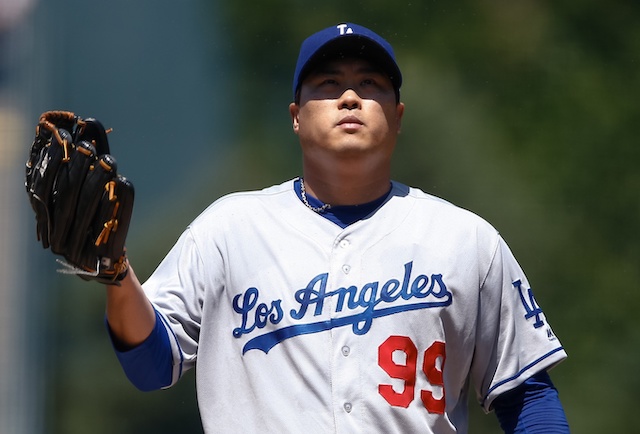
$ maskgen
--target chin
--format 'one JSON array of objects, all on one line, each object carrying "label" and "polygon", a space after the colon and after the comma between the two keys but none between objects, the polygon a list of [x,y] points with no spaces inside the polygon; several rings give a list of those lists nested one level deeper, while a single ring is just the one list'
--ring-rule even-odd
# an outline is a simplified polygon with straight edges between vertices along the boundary
[{"label": "chin", "polygon": [[357,144],[345,144],[340,146],[335,149],[336,152],[343,156],[348,156],[350,155],[357,156],[369,153],[373,150],[371,147]]}]

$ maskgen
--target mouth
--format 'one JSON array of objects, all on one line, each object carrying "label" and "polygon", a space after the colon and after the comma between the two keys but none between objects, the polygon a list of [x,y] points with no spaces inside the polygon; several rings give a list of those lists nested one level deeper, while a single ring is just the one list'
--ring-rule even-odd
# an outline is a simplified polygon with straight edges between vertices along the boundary
[{"label": "mouth", "polygon": [[344,128],[349,129],[355,129],[359,128],[365,124],[357,117],[352,115],[343,118],[339,121],[337,125]]}]

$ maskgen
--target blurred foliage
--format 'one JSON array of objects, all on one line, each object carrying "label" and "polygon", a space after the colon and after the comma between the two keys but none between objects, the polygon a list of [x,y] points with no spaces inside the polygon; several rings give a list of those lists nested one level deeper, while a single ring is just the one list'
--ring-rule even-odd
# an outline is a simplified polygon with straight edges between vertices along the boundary
[{"label": "blurred foliage", "polygon": [[[631,416],[639,403],[640,378],[633,373],[640,364],[640,325],[637,317],[640,250],[638,227],[640,220],[640,152],[636,131],[640,118],[637,97],[640,92],[640,3],[631,1],[519,1],[412,1],[405,4],[385,0],[343,1],[268,0],[259,2],[225,2],[223,16],[210,16],[226,33],[223,58],[211,56],[211,69],[222,61],[234,65],[235,74],[224,86],[233,97],[229,103],[235,135],[220,157],[218,169],[205,171],[197,184],[207,186],[182,197],[184,206],[131,237],[139,276],[148,276],[189,220],[216,197],[230,191],[261,187],[300,174],[300,152],[290,126],[287,107],[291,99],[291,77],[300,41],[313,31],[348,20],[373,28],[393,43],[405,80],[401,96],[407,107],[394,167],[394,178],[443,197],[486,218],[502,232],[529,276],[539,301],[570,355],[569,359],[551,372],[575,433],[629,432],[635,424]],[[83,332],[83,339],[56,348],[59,373],[53,388],[55,433],[101,432],[199,432],[192,373],[174,390],[144,394],[133,391],[117,366],[101,322],[103,298],[74,287],[70,288],[87,304],[82,312],[60,318],[61,334]],[[471,433],[497,432],[494,416],[484,416],[472,402]],[[214,14],[212,6],[203,1],[203,13]]]}]

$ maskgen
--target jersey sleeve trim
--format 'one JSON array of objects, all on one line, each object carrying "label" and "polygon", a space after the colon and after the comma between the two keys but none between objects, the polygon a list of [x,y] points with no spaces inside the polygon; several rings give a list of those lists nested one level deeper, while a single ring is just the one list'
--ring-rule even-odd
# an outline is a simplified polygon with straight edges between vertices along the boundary
[{"label": "jersey sleeve trim", "polygon": [[183,352],[180,347],[179,341],[177,336],[168,322],[168,320],[154,307],[156,314],[156,318],[160,320],[169,338],[169,343],[173,357],[173,360],[178,359],[178,363],[173,363],[172,368],[171,383],[163,388],[168,388],[177,382],[181,377],[183,372],[184,360]]},{"label": "jersey sleeve trim", "polygon": [[517,386],[529,377],[544,369],[549,369],[567,357],[563,347],[559,346],[540,357],[524,367],[514,375],[501,381],[490,387],[482,402],[482,406],[488,411],[490,410],[493,400],[499,395]]}]

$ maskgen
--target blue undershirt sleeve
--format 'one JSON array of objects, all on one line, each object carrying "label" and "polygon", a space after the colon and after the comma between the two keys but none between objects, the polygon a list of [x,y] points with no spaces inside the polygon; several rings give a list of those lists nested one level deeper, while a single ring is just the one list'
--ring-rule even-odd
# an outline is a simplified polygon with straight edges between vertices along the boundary
[{"label": "blue undershirt sleeve", "polygon": [[132,348],[124,348],[112,334],[107,321],[105,321],[116,355],[129,381],[137,388],[142,391],[150,391],[169,386],[172,381],[172,370],[173,360],[171,347],[168,334],[157,311],[155,326],[148,338],[139,345]]},{"label": "blue undershirt sleeve", "polygon": [[516,388],[501,395],[494,400],[493,405],[501,427],[506,434],[568,434],[570,431],[564,410],[559,399],[558,393],[546,371],[542,371],[528,379],[521,385]]}]

